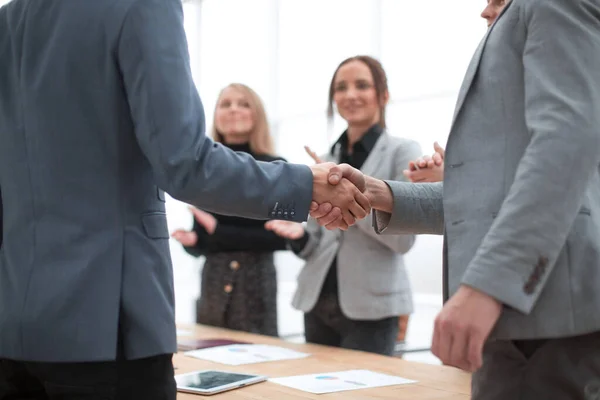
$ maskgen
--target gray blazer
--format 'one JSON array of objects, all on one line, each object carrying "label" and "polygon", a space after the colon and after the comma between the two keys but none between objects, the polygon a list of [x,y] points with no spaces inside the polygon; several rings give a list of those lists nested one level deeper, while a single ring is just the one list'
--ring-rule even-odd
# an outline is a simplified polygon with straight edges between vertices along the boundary
[{"label": "gray blazer", "polygon": [[[313,218],[309,220],[306,228],[310,235],[308,242],[299,256],[307,261],[299,275],[297,290],[293,299],[293,306],[305,312],[310,311],[316,304],[325,278],[333,260],[337,254],[340,307],[347,317],[358,320],[371,320],[411,313],[413,308],[411,287],[404,264],[403,254],[409,251],[414,243],[415,235],[386,236],[378,235],[372,230],[372,217],[367,217],[345,231],[330,231],[320,227]],[[419,144],[414,141],[395,137],[383,132],[362,167],[363,173],[383,179],[404,180],[403,171],[409,162],[422,154]],[[321,158],[327,161],[339,162],[339,146],[333,155],[329,153]]]},{"label": "gray blazer", "polygon": [[66,0],[36,1],[16,0],[0,8],[0,184],[2,191],[5,233],[0,255],[0,357],[46,362],[115,360],[119,320],[124,338],[125,356],[131,359],[176,352],[173,282],[163,190],[176,198],[210,211],[261,219],[276,218],[303,221],[307,216],[312,193],[312,174],[308,167],[277,162],[272,164],[256,162],[248,155],[236,154],[205,137],[204,113],[191,77],[180,0]]},{"label": "gray blazer", "polygon": [[472,60],[460,92],[452,128],[447,145],[445,179],[443,184],[410,185],[390,182],[395,198],[393,217],[378,212],[376,228],[387,233],[446,233],[447,249],[445,256],[446,285],[451,295],[461,283],[477,288],[501,301],[506,306],[491,337],[506,339],[548,338],[577,335],[600,330],[600,0],[513,0],[483,39]]}]

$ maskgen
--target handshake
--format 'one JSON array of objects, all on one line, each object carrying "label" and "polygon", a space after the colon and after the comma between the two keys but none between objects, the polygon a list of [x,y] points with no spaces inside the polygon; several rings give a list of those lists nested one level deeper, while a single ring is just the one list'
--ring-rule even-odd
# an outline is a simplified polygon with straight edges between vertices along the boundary
[{"label": "handshake", "polygon": [[391,193],[384,182],[365,175],[359,170],[347,164],[336,165],[335,163],[328,162],[315,164],[310,167],[313,174],[313,192],[310,210],[310,216],[316,220],[322,226],[329,230],[338,229],[346,230],[358,220],[365,218],[370,212],[374,208],[391,213],[392,203]]}]

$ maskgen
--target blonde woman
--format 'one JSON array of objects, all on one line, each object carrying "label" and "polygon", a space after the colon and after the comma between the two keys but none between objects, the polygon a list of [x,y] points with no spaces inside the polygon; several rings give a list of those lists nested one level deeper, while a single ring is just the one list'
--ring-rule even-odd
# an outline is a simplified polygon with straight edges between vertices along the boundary
[{"label": "blonde woman", "polygon": [[[181,243],[190,255],[206,257],[201,279],[201,291],[196,310],[197,323],[268,335],[277,336],[277,286],[273,252],[286,249],[285,240],[264,228],[264,221],[212,214],[191,207],[195,219],[192,231],[177,230],[172,236]],[[212,135],[213,139],[234,150],[248,153],[260,161],[269,161],[285,160],[274,155],[274,148],[263,104],[258,95],[249,87],[235,82],[222,90],[216,105]]]}]

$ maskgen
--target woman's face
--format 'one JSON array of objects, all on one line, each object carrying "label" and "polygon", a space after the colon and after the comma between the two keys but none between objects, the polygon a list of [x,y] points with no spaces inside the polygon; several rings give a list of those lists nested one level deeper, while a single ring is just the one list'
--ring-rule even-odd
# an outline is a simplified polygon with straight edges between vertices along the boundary
[{"label": "woman's face", "polygon": [[247,139],[255,124],[254,117],[254,113],[246,96],[240,91],[232,87],[228,87],[222,93],[218,101],[215,116],[215,124],[217,131],[225,137],[225,139],[234,137],[239,138],[245,137]]},{"label": "woman's face", "polygon": [[376,90],[371,72],[368,66],[361,61],[355,60],[347,63],[340,67],[335,76],[334,81],[334,94],[333,99],[342,118],[347,121],[348,125],[369,126],[378,122],[380,118],[380,106]]}]

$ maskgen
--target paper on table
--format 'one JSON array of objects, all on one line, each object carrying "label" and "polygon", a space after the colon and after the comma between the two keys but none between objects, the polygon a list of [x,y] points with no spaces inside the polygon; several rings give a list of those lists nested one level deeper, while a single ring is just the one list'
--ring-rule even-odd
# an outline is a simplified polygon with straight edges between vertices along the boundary
[{"label": "paper on table", "polygon": [[269,379],[269,381],[303,391],[318,394],[379,387],[386,386],[416,383],[416,381],[394,376],[386,375],[367,370],[351,370],[331,373],[304,375]]},{"label": "paper on table", "polygon": [[239,365],[259,363],[264,362],[297,359],[303,358],[310,355],[306,353],[302,353],[284,348],[274,346],[249,344],[245,345],[234,345],[222,346],[190,351],[184,353],[185,355],[214,362],[230,365]]},{"label": "paper on table", "polygon": [[189,330],[179,329],[177,329],[176,334],[178,336],[188,336],[192,335],[193,332]]}]

